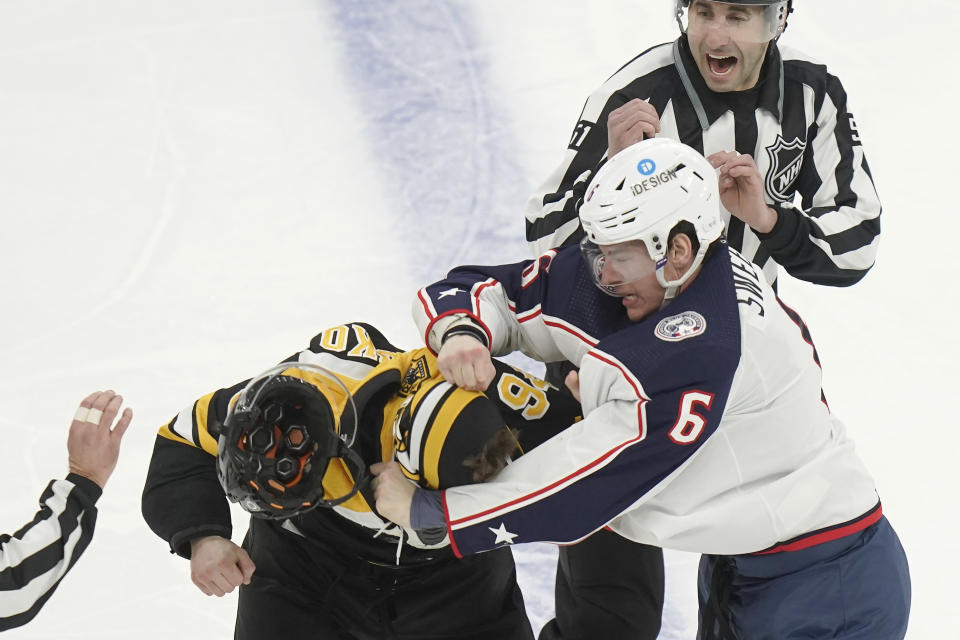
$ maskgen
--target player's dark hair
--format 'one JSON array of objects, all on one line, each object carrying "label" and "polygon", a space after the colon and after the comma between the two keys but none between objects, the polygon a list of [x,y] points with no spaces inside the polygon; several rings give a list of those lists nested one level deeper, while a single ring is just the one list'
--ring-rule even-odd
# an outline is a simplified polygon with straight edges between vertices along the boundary
[{"label": "player's dark hair", "polygon": [[484,445],[480,452],[465,459],[463,465],[473,469],[473,481],[478,483],[485,482],[500,472],[514,455],[520,452],[520,445],[514,433],[508,428],[504,427],[496,432]]},{"label": "player's dark hair", "polygon": [[[700,243],[694,225],[690,222],[686,220],[682,220],[675,225],[669,233],[667,246],[670,247],[674,238],[681,233],[685,235],[690,239],[692,247],[692,251],[695,255],[699,251]],[[725,241],[722,234],[721,237],[714,241],[708,248],[704,256],[704,260],[707,260],[715,251],[717,247]]]}]

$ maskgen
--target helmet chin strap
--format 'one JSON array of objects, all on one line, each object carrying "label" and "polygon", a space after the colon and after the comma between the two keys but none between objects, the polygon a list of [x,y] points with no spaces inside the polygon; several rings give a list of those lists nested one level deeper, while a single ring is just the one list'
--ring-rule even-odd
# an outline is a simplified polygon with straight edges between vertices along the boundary
[{"label": "helmet chin strap", "polygon": [[[353,486],[347,494],[331,499],[322,498],[317,502],[317,506],[331,507],[339,505],[352,498],[363,490],[370,480],[366,464],[358,453],[345,443],[339,440],[337,447],[336,455],[328,459],[332,460],[338,458],[342,459],[350,472],[354,477],[354,482]],[[352,469],[348,463],[352,463],[356,470]]]},{"label": "helmet chin strap", "polygon": [[660,305],[660,310],[666,307],[678,293],[681,285],[672,285],[667,287],[666,286],[665,294],[663,300]]},{"label": "helmet chin strap", "polygon": [[662,266],[657,269],[657,278],[659,283],[665,290],[664,298],[659,308],[662,310],[680,291],[684,284],[688,282],[692,276],[702,264],[708,247],[704,245],[701,245],[684,274],[673,280],[667,281],[665,276],[664,271],[668,263],[665,258]]},{"label": "helmet chin strap", "polygon": [[[679,277],[673,280],[667,281],[662,269],[657,271],[658,280],[665,290],[664,298],[659,308],[662,310],[673,300],[680,291],[684,284],[690,279],[691,275],[699,266],[702,260],[702,251],[695,256],[693,261],[688,267],[686,272]],[[664,270],[666,265],[664,264]]]}]

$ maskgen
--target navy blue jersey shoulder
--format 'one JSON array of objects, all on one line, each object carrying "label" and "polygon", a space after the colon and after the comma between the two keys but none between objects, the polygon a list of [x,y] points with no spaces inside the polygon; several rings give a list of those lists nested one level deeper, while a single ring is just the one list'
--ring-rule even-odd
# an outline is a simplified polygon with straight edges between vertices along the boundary
[{"label": "navy blue jersey shoulder", "polygon": [[[739,363],[741,350],[741,335],[737,297],[734,289],[729,250],[724,245],[703,264],[700,274],[680,296],[665,308],[644,319],[604,338],[597,344],[596,349],[617,358],[637,377],[650,395],[691,386],[703,386],[726,392]],[[689,337],[671,335],[671,320],[682,321]],[[655,372],[655,378],[645,372]],[[702,320],[703,327],[695,326]]]},{"label": "navy blue jersey shoulder", "polygon": [[622,305],[622,299],[604,293],[597,287],[578,247],[571,246],[560,250],[552,262],[549,273],[547,289],[542,293],[542,311],[544,315],[561,319],[577,327],[592,336],[598,338],[619,330],[630,324]]}]

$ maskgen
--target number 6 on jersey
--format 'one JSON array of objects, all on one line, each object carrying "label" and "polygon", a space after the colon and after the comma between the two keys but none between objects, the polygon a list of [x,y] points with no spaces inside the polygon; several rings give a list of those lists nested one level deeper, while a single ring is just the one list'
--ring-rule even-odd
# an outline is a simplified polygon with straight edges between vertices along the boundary
[{"label": "number 6 on jersey", "polygon": [[669,431],[668,435],[673,442],[684,445],[694,443],[702,433],[706,425],[706,419],[694,411],[694,405],[703,405],[704,408],[709,409],[714,398],[713,394],[700,391],[687,391],[682,395],[677,421]]}]

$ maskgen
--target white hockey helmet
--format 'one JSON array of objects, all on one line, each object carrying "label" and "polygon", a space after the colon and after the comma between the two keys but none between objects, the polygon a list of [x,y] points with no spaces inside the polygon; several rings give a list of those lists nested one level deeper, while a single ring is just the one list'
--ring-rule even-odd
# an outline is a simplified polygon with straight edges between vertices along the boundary
[{"label": "white hockey helmet", "polygon": [[[615,286],[643,276],[640,274],[623,274],[624,278],[620,283],[602,282],[602,275],[606,257],[601,247],[636,241],[643,242],[650,258],[654,261],[657,280],[667,291],[665,301],[669,300],[699,267],[709,246],[723,235],[724,225],[720,212],[717,172],[703,156],[689,146],[668,138],[655,138],[642,141],[625,149],[606,162],[589,183],[585,200],[580,207],[579,214],[585,237],[581,243],[581,249],[599,287],[612,295],[617,295]],[[677,224],[686,221],[692,225],[699,245],[690,268],[678,278],[669,281],[664,274],[670,233]]]}]

